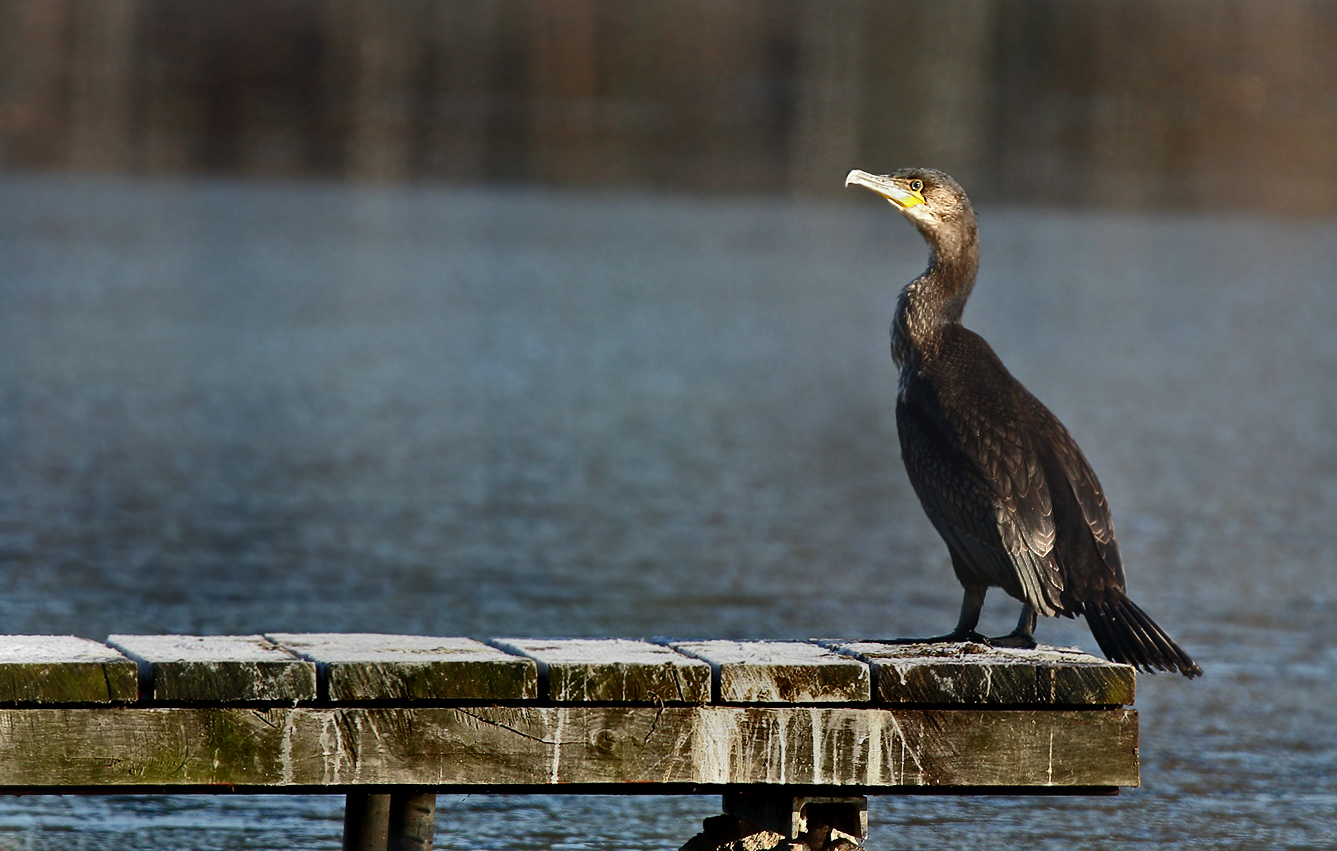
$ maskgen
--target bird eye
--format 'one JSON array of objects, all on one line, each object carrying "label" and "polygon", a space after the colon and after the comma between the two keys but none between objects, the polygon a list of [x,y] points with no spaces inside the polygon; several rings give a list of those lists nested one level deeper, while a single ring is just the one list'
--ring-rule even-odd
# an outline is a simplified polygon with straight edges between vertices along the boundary
[{"label": "bird eye", "polygon": [[919,179],[915,179],[910,182],[910,187],[912,191],[917,192],[921,192],[924,187],[923,181]]}]

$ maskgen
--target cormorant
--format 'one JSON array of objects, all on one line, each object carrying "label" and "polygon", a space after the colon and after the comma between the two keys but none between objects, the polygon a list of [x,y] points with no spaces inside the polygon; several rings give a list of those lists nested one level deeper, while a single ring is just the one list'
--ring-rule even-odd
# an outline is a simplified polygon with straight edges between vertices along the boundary
[{"label": "cormorant", "polygon": [[[961,324],[963,309],[975,282],[979,259],[976,217],[965,192],[950,175],[931,169],[901,169],[885,176],[851,170],[845,183],[866,187],[884,197],[921,232],[930,250],[929,268],[900,292],[891,333],[892,356],[899,370],[896,418],[903,462],[924,510],[947,545],[955,572],[965,591],[955,631],[929,641],[977,641],[1001,646],[1034,647],[1037,615],[1084,616],[1105,656],[1147,671],[1177,671],[1190,678],[1202,674],[1200,667],[1127,595],[1125,577],[1106,498],[1088,462],[1062,423],[1011,374],[986,342]],[[1016,629],[1007,636],[988,640],[975,631],[988,587],[999,587],[1024,604]]]}]

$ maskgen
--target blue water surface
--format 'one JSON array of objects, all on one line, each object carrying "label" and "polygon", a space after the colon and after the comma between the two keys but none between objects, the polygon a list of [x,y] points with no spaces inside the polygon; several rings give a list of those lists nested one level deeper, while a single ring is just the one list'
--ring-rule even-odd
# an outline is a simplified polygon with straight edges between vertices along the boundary
[{"label": "blue water surface", "polygon": [[[916,233],[867,193],[839,202],[478,188],[354,188],[334,185],[124,181],[13,175],[0,177],[0,614],[4,632],[73,634],[370,631],[476,636],[878,637],[940,633],[953,624],[960,596],[943,548],[903,476],[896,443],[887,330],[896,290],[924,267],[926,253]],[[1337,846],[1337,592],[1331,554],[1337,511],[1337,225],[1329,221],[984,208],[984,269],[966,318],[1081,442],[1110,494],[1133,594],[1205,667],[1203,680],[1144,676],[1138,681],[1143,786],[1111,798],[885,798],[872,801],[870,848],[1284,849]],[[338,849],[341,797],[217,796],[28,797],[0,799],[0,849]],[[674,850],[720,809],[717,798],[440,796],[438,848]],[[1043,622],[1040,640],[1096,649],[1083,624]],[[986,608],[986,628],[1010,630],[1017,604],[1000,596]]]}]

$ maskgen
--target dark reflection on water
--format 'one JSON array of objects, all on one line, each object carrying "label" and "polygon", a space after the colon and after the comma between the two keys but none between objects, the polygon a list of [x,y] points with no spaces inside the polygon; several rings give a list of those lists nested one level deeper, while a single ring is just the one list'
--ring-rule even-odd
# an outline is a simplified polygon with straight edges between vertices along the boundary
[{"label": "dark reflection on water", "polygon": [[382,181],[510,182],[732,191],[784,190],[835,195],[850,165],[932,164],[967,179],[977,200],[1213,209],[1248,204],[1252,210],[1337,212],[1336,13],[1322,0],[1108,0],[1097,4],[1056,0],[639,0],[473,0],[467,3],[360,0],[125,0],[117,3],[0,3],[0,168],[277,177],[336,177]]},{"label": "dark reflection on water", "polygon": [[[0,182],[0,606],[7,632],[216,632],[360,630],[489,635],[871,636],[944,630],[959,599],[941,544],[915,504],[896,456],[886,329],[896,287],[922,268],[925,252],[912,230],[865,197],[838,204],[510,191],[409,191],[191,183],[147,185],[9,177]],[[873,848],[1071,846],[1161,848],[1321,847],[1337,842],[1337,700],[1331,521],[1337,514],[1337,337],[1337,230],[1330,223],[985,210],[983,278],[966,317],[1082,441],[1110,492],[1135,594],[1208,669],[1201,682],[1145,676],[1139,686],[1144,787],[1112,799],[888,799],[875,802]],[[337,848],[338,798],[133,798],[0,801],[1,847],[79,848]],[[504,798],[443,797],[442,847],[473,840],[491,848],[674,848],[717,803],[713,800]],[[1081,624],[1047,622],[1041,639],[1095,648]],[[1015,605],[1000,599],[988,611],[995,629],[1010,627]]]}]

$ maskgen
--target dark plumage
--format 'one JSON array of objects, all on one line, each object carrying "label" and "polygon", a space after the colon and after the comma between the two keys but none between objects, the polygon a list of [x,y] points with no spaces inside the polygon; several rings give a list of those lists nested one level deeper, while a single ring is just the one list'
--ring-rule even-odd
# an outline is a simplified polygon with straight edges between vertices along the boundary
[{"label": "dark plumage", "polygon": [[959,622],[953,632],[935,640],[989,641],[975,631],[987,588],[997,586],[1024,603],[1015,632],[991,641],[997,645],[1033,647],[1037,615],[1085,616],[1099,647],[1110,659],[1146,670],[1178,671],[1190,678],[1202,674],[1198,665],[1127,596],[1124,572],[1105,495],[1087,460],[1060,421],[1008,372],[988,343],[961,324],[962,311],[975,282],[979,261],[976,217],[963,188],[947,174],[929,169],[904,169],[882,177],[852,170],[845,181],[880,193],[922,233],[931,251],[928,269],[900,292],[892,332],[892,355],[900,371],[896,412],[903,461],[923,508],[948,547],[955,572],[965,591]]}]

